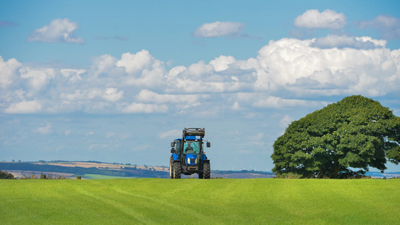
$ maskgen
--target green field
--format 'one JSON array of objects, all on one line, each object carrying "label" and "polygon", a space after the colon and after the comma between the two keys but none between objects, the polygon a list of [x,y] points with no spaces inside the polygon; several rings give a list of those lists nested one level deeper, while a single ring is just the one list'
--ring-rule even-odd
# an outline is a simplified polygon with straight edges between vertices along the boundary
[{"label": "green field", "polygon": [[[81,176],[84,179],[134,179],[131,177],[125,177],[111,176],[96,174],[85,174]],[[75,175],[74,177],[76,177]]]},{"label": "green field", "polygon": [[185,179],[178,180],[158,179],[117,179],[113,180],[0,180],[0,224],[138,224],[400,224],[400,179],[382,180],[369,179],[357,180],[324,180],[256,179],[215,179],[207,180]]}]

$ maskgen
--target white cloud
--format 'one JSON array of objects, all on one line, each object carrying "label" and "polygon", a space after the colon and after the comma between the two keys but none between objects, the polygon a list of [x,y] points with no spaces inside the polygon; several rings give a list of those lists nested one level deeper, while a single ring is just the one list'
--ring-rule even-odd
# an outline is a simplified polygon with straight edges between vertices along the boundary
[{"label": "white cloud", "polygon": [[67,17],[66,19],[55,19],[48,25],[46,25],[41,28],[34,30],[30,35],[27,40],[30,41],[36,41],[53,43],[56,42],[79,43],[84,43],[83,39],[76,36],[74,32],[78,27],[78,23],[70,21]]},{"label": "white cloud", "polygon": [[385,48],[377,48],[365,50],[360,50],[347,48],[341,49],[334,48],[326,49],[318,49],[312,46],[314,39],[310,40],[287,39],[285,38],[278,41],[270,41],[269,45],[265,46],[260,50],[257,58],[258,62],[255,67],[257,76],[257,80],[255,83],[256,90],[272,91],[278,93],[282,88],[301,96],[308,95],[317,95],[321,96],[330,95],[338,95],[361,94],[369,96],[373,96],[384,95],[389,92],[398,91],[393,82],[398,82],[400,73],[399,60],[399,56],[394,54],[397,50],[392,51]]},{"label": "white cloud", "polygon": [[17,76],[18,68],[22,67],[21,66],[21,62],[20,64],[16,59],[13,58],[6,61],[0,56],[0,88],[5,88],[12,84],[18,77]]},{"label": "white cloud", "polygon": [[315,108],[327,105],[327,103],[325,102],[312,101],[293,99],[285,99],[278,97],[277,97],[270,96],[265,99],[261,99],[255,102],[253,105],[257,107],[274,108],[296,107],[315,107]]},{"label": "white cloud", "polygon": [[139,77],[128,77],[126,80],[126,84],[131,85],[142,87],[152,87],[161,86],[165,85],[165,69],[162,67],[157,67],[150,70],[144,69]]},{"label": "white cloud", "polygon": [[327,9],[322,12],[320,12],[315,9],[311,9],[313,10],[308,10],[301,15],[295,18],[294,23],[295,27],[301,27],[313,29],[323,28],[334,29],[338,29],[342,28],[347,24],[347,20],[345,15],[342,13],[337,13],[336,11]]},{"label": "white cloud", "polygon": [[289,115],[285,115],[280,121],[280,126],[286,128],[290,123],[294,121],[294,118],[290,117]]},{"label": "white cloud", "polygon": [[205,95],[178,95],[164,94],[160,94],[144,89],[136,96],[136,99],[141,102],[145,102],[162,103],[193,103],[197,102],[200,98],[205,98],[209,96]]},{"label": "white cloud", "polygon": [[217,22],[210,23],[206,23],[199,27],[195,30],[193,36],[196,37],[213,37],[230,36],[238,34],[243,30],[245,26],[243,23],[235,22],[225,22],[215,21]]},{"label": "white cloud", "polygon": [[347,48],[366,49],[370,49],[378,47],[385,47],[387,41],[383,40],[373,40],[372,38],[368,37],[352,37],[346,36],[328,35],[327,37],[317,38],[315,40],[312,44],[311,46],[317,47],[320,48]]},{"label": "white cloud", "polygon": [[168,78],[172,79],[176,77],[179,74],[187,70],[188,69],[184,66],[177,66],[173,68],[168,72]]},{"label": "white cloud", "polygon": [[220,57],[216,58],[208,63],[213,66],[215,71],[219,72],[228,69],[229,65],[235,63],[236,61],[236,59],[234,57],[230,56],[225,56],[221,55]]},{"label": "white cloud", "polygon": [[71,134],[71,130],[65,130],[64,133],[65,136],[69,136]]},{"label": "white cloud", "polygon": [[68,79],[70,83],[74,83],[82,80],[82,79],[81,75],[87,71],[83,69],[61,69],[60,71],[63,76]]},{"label": "white cloud", "polygon": [[35,131],[36,132],[42,134],[50,134],[52,131],[52,127],[51,123],[47,123],[46,126],[37,128]]},{"label": "white cloud", "polygon": [[[167,71],[164,62],[157,60],[146,51],[125,55],[134,58],[144,54],[150,60],[133,69],[122,66],[117,66],[117,62],[135,62],[135,60],[119,59],[109,55],[104,55],[94,58],[88,70],[46,68],[22,65],[16,60],[12,61],[11,77],[2,80],[4,88],[0,88],[0,110],[9,113],[33,113],[41,111],[55,113],[75,112],[116,114],[121,113],[169,113],[175,115],[217,116],[227,113],[239,113],[253,117],[258,115],[253,108],[312,108],[324,106],[326,102],[317,101],[325,96],[343,96],[359,94],[369,97],[382,96],[392,93],[398,93],[398,84],[400,80],[400,50],[391,50],[385,46],[386,40],[376,40],[369,37],[353,37],[329,35],[325,38],[298,40],[285,38],[270,42],[259,50],[256,57],[240,60],[228,55],[219,56],[208,62],[200,61],[187,66],[176,66]],[[5,68],[10,61],[0,63],[3,71],[10,71]],[[357,44],[375,45],[371,49]]]},{"label": "white cloud", "polygon": [[14,114],[35,113],[40,111],[42,107],[40,103],[36,100],[30,101],[24,101],[26,100],[19,102],[11,104],[9,107],[4,110],[4,113]]},{"label": "white cloud", "polygon": [[232,107],[233,110],[239,110],[240,108],[240,106],[238,102],[235,102]]},{"label": "white cloud", "polygon": [[165,113],[168,111],[168,107],[165,105],[149,104],[139,103],[135,103],[135,102],[127,106],[123,109],[122,110],[123,113]]},{"label": "white cloud", "polygon": [[197,63],[192,64],[188,67],[187,72],[190,76],[194,76],[199,77],[199,76],[204,74],[211,73],[213,70],[213,66],[205,63],[204,61],[200,61]]},{"label": "white cloud", "polygon": [[30,87],[34,89],[35,90],[39,90],[47,86],[51,79],[55,78],[55,70],[51,68],[37,69],[33,69],[28,67],[24,67],[19,70],[19,71],[21,75],[21,78],[26,79],[28,80]]},{"label": "white cloud", "polygon": [[356,25],[357,23],[359,29],[363,29],[370,28],[376,29],[380,31],[383,38],[388,39],[399,39],[400,37],[400,18],[398,18],[388,15],[379,15],[379,16],[370,21],[364,21],[356,22]]},{"label": "white cloud", "polygon": [[123,93],[125,92],[121,91],[119,91],[119,93],[117,88],[107,88],[104,94],[103,93],[103,98],[107,100],[107,101],[114,102],[118,101],[119,100],[123,97]]},{"label": "white cloud", "polygon": [[147,50],[140,50],[142,51],[135,53],[137,54],[126,53],[122,54],[121,59],[117,61],[116,65],[120,67],[125,67],[125,69],[128,74],[132,74],[140,72],[144,70],[145,69],[149,69],[155,60],[150,54]]},{"label": "white cloud", "polygon": [[99,56],[92,59],[91,73],[92,73],[95,79],[101,74],[106,74],[111,72],[113,67],[115,67],[117,60],[115,57],[106,54]]},{"label": "white cloud", "polygon": [[173,129],[173,130],[166,131],[158,134],[159,137],[163,139],[166,138],[176,138],[181,136],[182,135],[182,131],[180,130]]}]

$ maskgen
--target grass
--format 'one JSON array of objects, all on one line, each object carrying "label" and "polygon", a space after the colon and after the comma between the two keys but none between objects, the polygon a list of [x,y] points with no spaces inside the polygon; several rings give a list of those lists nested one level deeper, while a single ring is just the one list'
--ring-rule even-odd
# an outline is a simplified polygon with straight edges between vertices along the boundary
[{"label": "grass", "polygon": [[0,220],[2,225],[7,224],[364,224],[399,224],[400,218],[400,180],[377,180],[373,179],[353,180],[306,180],[274,179],[216,179],[206,180],[186,179],[178,180],[156,179],[116,179],[114,180],[0,180]]},{"label": "grass", "polygon": [[125,177],[111,176],[96,174],[85,174],[81,176],[82,178],[87,179],[132,179],[132,177]]}]

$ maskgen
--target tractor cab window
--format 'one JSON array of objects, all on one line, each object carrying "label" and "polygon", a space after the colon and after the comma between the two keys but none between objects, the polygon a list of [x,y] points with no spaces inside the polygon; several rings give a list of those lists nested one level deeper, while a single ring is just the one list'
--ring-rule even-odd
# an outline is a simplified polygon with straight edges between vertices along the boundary
[{"label": "tractor cab window", "polygon": [[189,153],[198,154],[200,153],[200,145],[199,141],[186,141],[184,144],[184,153],[187,154]]}]

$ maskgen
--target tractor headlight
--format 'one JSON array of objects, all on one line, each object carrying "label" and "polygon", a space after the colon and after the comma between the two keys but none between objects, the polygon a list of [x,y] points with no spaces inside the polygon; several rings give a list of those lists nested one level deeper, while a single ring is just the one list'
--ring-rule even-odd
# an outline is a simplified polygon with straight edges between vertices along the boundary
[{"label": "tractor headlight", "polygon": [[195,164],[197,164],[197,157],[195,160]]},{"label": "tractor headlight", "polygon": [[187,158],[187,163],[190,164],[190,158]]}]

